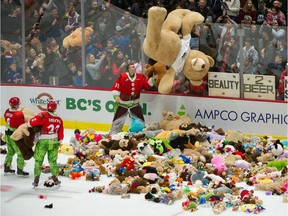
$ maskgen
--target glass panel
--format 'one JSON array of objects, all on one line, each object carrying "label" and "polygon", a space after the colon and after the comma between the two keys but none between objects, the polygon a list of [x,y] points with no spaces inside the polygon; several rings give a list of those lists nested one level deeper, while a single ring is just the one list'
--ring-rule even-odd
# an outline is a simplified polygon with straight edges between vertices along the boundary
[{"label": "glass panel", "polygon": [[[12,1],[2,0],[1,5],[1,74],[1,83],[22,83],[34,85],[53,85],[110,89],[113,83],[120,73],[126,70],[126,66],[129,61],[137,63],[137,71],[143,74],[147,63],[155,63],[144,54],[142,47],[145,36],[147,21],[147,12],[149,7],[156,4],[150,1],[143,7],[137,8],[135,4],[130,6],[131,11],[120,9],[125,7],[114,2],[98,0],[84,1],[66,1],[62,0],[52,1],[25,1],[25,8],[21,5],[20,1]],[[234,89],[233,95],[239,95],[244,98],[248,91],[257,91],[251,93],[270,91],[272,87],[258,86],[245,83],[247,79],[242,75],[248,74],[258,75],[248,79],[259,83],[260,76],[270,76],[274,79],[265,78],[265,83],[273,82],[273,90],[276,98],[282,99],[284,84],[284,73],[287,60],[287,26],[282,15],[273,15],[272,8],[261,21],[260,9],[255,21],[241,12],[236,23],[234,17],[222,16],[217,13],[214,17],[207,15],[204,23],[194,27],[191,33],[192,37],[190,44],[190,49],[199,50],[212,57],[216,63],[209,71],[215,73],[229,73],[233,76],[226,77],[222,76],[209,80],[209,73],[205,77],[202,86],[194,86],[182,73],[175,77],[172,93],[180,93],[203,96],[214,95],[221,91],[212,92],[218,82],[227,83],[236,77],[232,74],[237,73],[239,93]],[[183,7],[193,9],[192,5],[179,4],[177,8]],[[171,11],[174,7],[163,5]],[[82,27],[86,28],[82,36]],[[209,85],[212,85],[209,95]],[[269,98],[274,97],[270,93]]]},{"label": "glass panel", "polygon": [[24,78],[22,72],[23,64],[22,59],[23,51],[23,47],[21,46],[22,42],[22,11],[21,4],[16,1],[1,1],[1,83],[22,84]]}]

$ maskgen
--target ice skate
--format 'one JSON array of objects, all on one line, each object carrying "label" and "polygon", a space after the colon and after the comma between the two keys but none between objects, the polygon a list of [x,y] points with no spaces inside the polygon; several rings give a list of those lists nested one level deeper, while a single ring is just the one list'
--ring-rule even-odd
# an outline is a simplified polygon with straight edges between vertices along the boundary
[{"label": "ice skate", "polygon": [[58,178],[59,177],[53,176],[49,178],[53,180],[55,185],[60,185],[61,184],[61,180],[60,182]]},{"label": "ice skate", "polygon": [[11,169],[9,165],[8,167],[5,163],[4,166],[4,173],[5,177],[7,175],[14,175],[15,174],[15,170]]},{"label": "ice skate", "polygon": [[32,184],[36,190],[37,186],[38,188],[39,182],[39,178],[40,180],[39,176],[38,176],[34,178],[34,182]]},{"label": "ice skate", "polygon": [[23,169],[18,168],[17,171],[17,175],[21,177],[29,177],[29,173],[24,171]]}]

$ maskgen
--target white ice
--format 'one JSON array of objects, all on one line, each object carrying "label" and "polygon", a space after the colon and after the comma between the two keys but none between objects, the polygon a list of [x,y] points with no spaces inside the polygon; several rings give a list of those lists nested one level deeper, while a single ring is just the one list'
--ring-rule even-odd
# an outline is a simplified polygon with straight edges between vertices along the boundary
[{"label": "white ice", "polygon": [[[176,201],[173,205],[169,205],[150,202],[144,199],[144,194],[131,194],[130,199],[122,199],[117,195],[112,195],[97,193],[89,193],[88,190],[96,186],[106,185],[111,181],[113,177],[100,176],[100,181],[86,181],[85,177],[75,180],[62,176],[58,177],[62,181],[60,189],[50,190],[34,190],[32,184],[33,178],[33,169],[34,163],[33,158],[28,160],[25,169],[31,175],[27,178],[21,178],[16,175],[10,176],[4,176],[3,171],[3,166],[5,155],[1,155],[1,167],[0,171],[1,185],[1,216],[74,216],[85,215],[110,216],[114,215],[121,216],[132,216],[136,215],[147,216],[171,216],[200,215],[214,215],[211,207],[206,207],[198,206],[197,212],[183,211],[181,204],[185,199]],[[288,203],[283,203],[283,197],[275,195],[266,196],[264,191],[255,191],[255,195],[264,201],[263,206],[266,210],[258,213],[263,216],[270,216],[274,215],[281,216],[288,216]],[[220,215],[226,216],[234,215],[241,216],[253,214],[239,211],[233,212],[230,207]],[[64,143],[68,143],[74,131],[66,129]],[[66,163],[68,157],[73,156],[60,154],[58,159],[58,163]],[[40,183],[47,179],[52,174],[41,174]],[[52,209],[44,208],[44,205],[54,204]],[[14,156],[13,163],[14,169],[16,166],[16,156]],[[46,197],[44,199],[39,199],[40,194]],[[43,165],[49,165],[46,158]],[[253,187],[243,186],[253,190]],[[4,132],[4,127],[1,127],[1,131]],[[0,146],[2,148],[7,146]]]}]

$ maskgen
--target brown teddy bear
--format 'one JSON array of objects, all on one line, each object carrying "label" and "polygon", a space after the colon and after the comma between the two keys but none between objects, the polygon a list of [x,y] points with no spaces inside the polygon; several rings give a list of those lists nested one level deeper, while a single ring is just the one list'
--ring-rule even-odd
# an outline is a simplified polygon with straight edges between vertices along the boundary
[{"label": "brown teddy bear", "polygon": [[191,124],[192,122],[192,121],[188,114],[181,115],[181,116],[170,111],[162,111],[163,118],[159,123],[160,130],[161,129],[168,131],[171,130],[178,129],[180,125],[184,124],[182,123]]},{"label": "brown teddy bear", "polygon": [[127,138],[123,138],[119,140],[112,140],[114,139],[107,141],[105,140],[101,141],[99,147],[104,149],[105,153],[106,154],[110,154],[108,153],[112,150],[118,150],[120,149],[124,151],[129,151],[133,149],[134,149],[135,145],[135,140]]},{"label": "brown teddy bear", "polygon": [[[71,32],[71,34],[67,36],[63,39],[63,47],[67,49],[71,47],[78,47],[82,46],[82,28],[80,27],[75,30],[76,31]],[[84,43],[85,45],[89,42],[90,38],[94,31],[92,27],[86,27],[84,33]]]},{"label": "brown teddy bear", "polygon": [[146,55],[158,62],[170,67],[159,83],[158,92],[162,94],[167,94],[171,92],[176,74],[183,72],[187,79],[194,85],[200,86],[204,80],[202,80],[207,74],[210,67],[214,66],[214,59],[200,51],[196,50],[191,50],[189,45],[191,37],[191,32],[194,25],[203,23],[204,18],[200,13],[191,11],[187,9],[176,9],[170,12],[166,18],[167,10],[163,7],[154,6],[148,9],[148,21],[145,40],[144,38],[143,49]]},{"label": "brown teddy bear", "polygon": [[[24,160],[29,160],[34,154],[34,152],[32,148],[34,145],[34,139],[35,133],[38,133],[41,129],[41,127],[36,127],[28,128],[28,125],[25,123],[21,125],[12,133],[11,137],[16,143],[23,156]],[[24,116],[26,122],[36,115],[36,114],[31,108],[27,107],[21,107],[19,110],[23,112]]]},{"label": "brown teddy bear", "polygon": [[155,80],[154,86],[157,87],[158,87],[161,80],[164,75],[165,73],[166,75],[167,70],[165,65],[161,63],[157,62],[156,63],[152,65],[148,64],[146,64],[144,74],[145,76],[150,78],[151,77],[154,75],[157,75],[156,82]]}]

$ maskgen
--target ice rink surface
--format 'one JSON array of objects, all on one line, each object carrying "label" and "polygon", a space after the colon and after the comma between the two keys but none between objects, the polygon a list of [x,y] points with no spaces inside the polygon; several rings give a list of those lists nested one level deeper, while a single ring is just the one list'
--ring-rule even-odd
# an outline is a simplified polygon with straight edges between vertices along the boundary
[{"label": "ice rink surface", "polygon": [[[187,199],[177,200],[173,205],[168,205],[159,203],[150,202],[144,199],[144,194],[131,194],[130,199],[123,199],[118,195],[112,195],[97,193],[90,193],[87,191],[96,186],[107,185],[114,177],[100,176],[100,181],[86,181],[84,176],[79,179],[73,180],[68,177],[60,176],[59,179],[62,183],[60,189],[33,189],[32,183],[34,178],[33,173],[34,162],[33,158],[28,160],[24,170],[31,174],[28,178],[19,177],[16,175],[8,176],[4,176],[4,164],[5,155],[1,154],[1,167],[0,171],[1,185],[1,216],[77,216],[81,215],[116,216],[171,216],[200,215],[205,216],[214,214],[211,207],[198,206],[197,212],[183,211],[181,203]],[[259,215],[266,216],[288,216],[288,203],[283,203],[283,197],[275,195],[267,195],[262,191],[255,191],[254,194],[263,200],[263,206],[266,210],[259,213]],[[225,216],[232,215],[243,216],[255,213],[250,213],[239,211],[234,212],[230,207],[220,215]],[[65,164],[70,155],[59,154],[58,163]],[[68,143],[73,134],[73,130],[66,130],[64,143]],[[42,173],[40,179],[40,183],[46,180],[52,174],[46,174]],[[13,164],[14,169],[16,166],[16,156],[14,155]],[[53,203],[53,208],[45,208],[45,206]],[[249,190],[254,188],[246,185],[242,185]],[[43,165],[49,165],[46,158]],[[1,127],[1,131],[4,132],[4,127]],[[1,146],[2,149],[7,146]],[[40,197],[44,197],[42,200]]]}]

